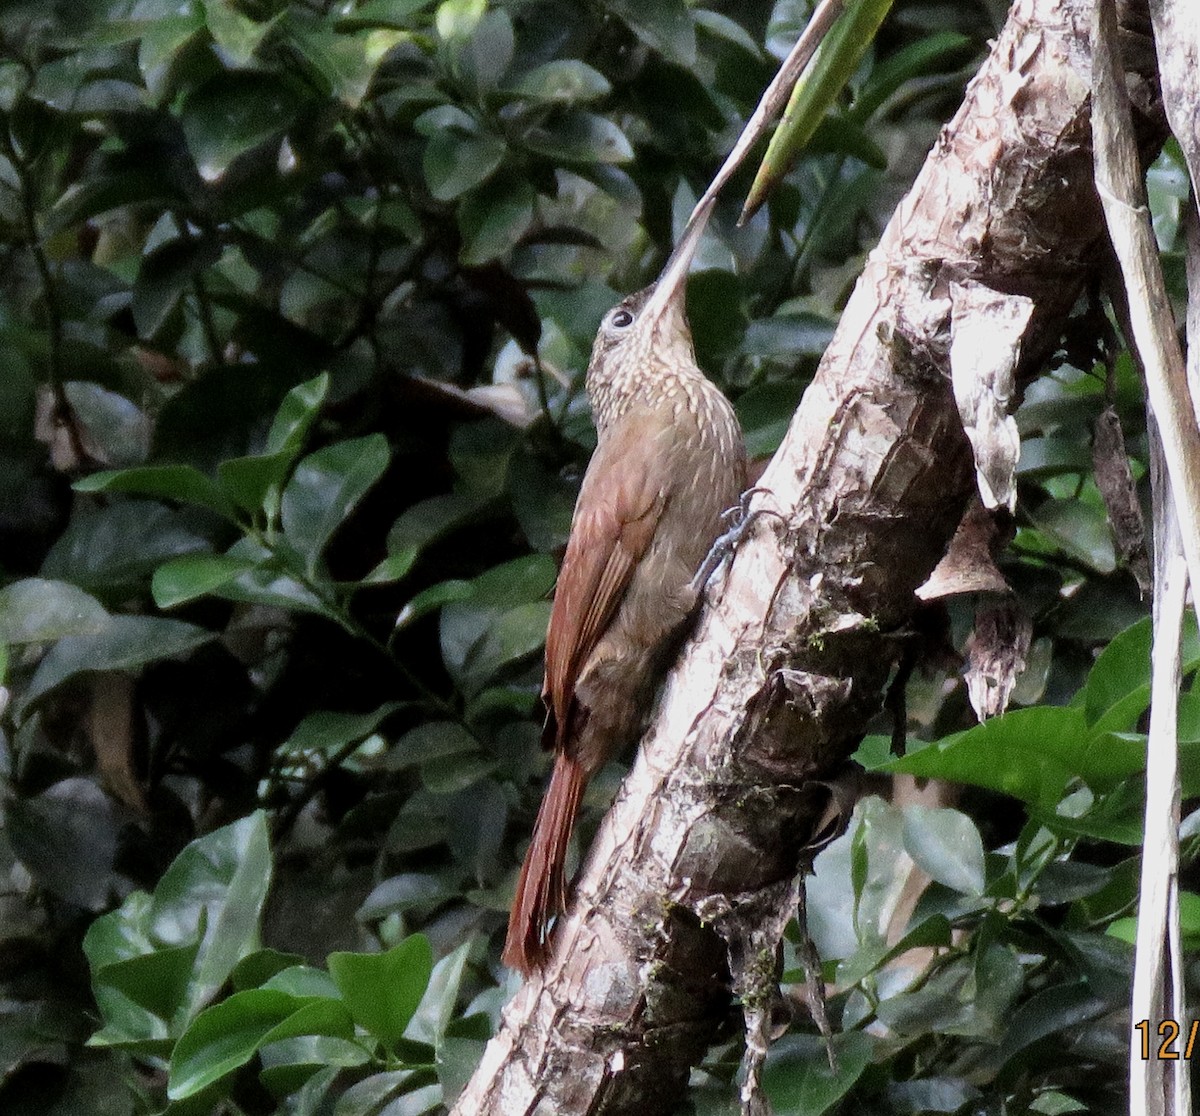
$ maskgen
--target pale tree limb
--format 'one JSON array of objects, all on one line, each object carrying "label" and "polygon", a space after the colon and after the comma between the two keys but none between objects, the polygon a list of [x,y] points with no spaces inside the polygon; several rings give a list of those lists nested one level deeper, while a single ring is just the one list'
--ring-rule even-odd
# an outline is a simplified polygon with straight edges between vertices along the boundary
[{"label": "pale tree limb", "polygon": [[[1200,432],[1150,219],[1117,42],[1116,14],[1110,0],[1100,0],[1093,24],[1096,180],[1125,287],[1124,298],[1134,346],[1146,380],[1151,420],[1154,493],[1155,561],[1151,704],[1146,777],[1146,801],[1131,1012],[1133,1022],[1145,1021],[1145,1039],[1156,1043],[1160,1021],[1183,1018],[1184,998],[1178,884],[1180,800],[1177,725],[1181,633],[1188,583],[1200,584]],[[1196,153],[1195,121],[1187,118],[1186,106],[1196,109],[1195,63],[1200,46],[1194,39],[1200,20],[1162,0],[1154,6],[1155,37],[1160,53],[1166,111],[1172,125],[1182,129],[1181,143]],[[1130,1041],[1130,1112],[1137,1116],[1190,1113],[1190,1082],[1186,1065],[1142,1056],[1143,1033],[1133,1028]],[[1186,83],[1179,68],[1192,65]]]},{"label": "pale tree limb", "polygon": [[[1151,706],[1147,746],[1146,797],[1131,1008],[1132,1022],[1147,1020],[1146,1037],[1153,1049],[1158,1041],[1158,1023],[1166,1019],[1182,1020],[1185,1016],[1184,974],[1179,921],[1179,843],[1180,799],[1178,741],[1178,694],[1180,685],[1182,624],[1189,580],[1162,443],[1155,427],[1151,428],[1155,542]],[[1130,1116],[1187,1116],[1190,1112],[1190,1071],[1183,1057],[1176,1062],[1142,1057],[1142,1032],[1131,1028],[1130,1057]]]},{"label": "pale tree limb", "polygon": [[1188,386],[1184,359],[1178,343],[1147,204],[1142,171],[1124,83],[1124,72],[1117,48],[1117,24],[1113,0],[1102,0],[1096,5],[1094,35],[1094,118],[1096,186],[1103,204],[1108,229],[1125,283],[1133,342],[1144,370],[1149,403],[1160,433],[1184,550],[1192,582],[1200,585],[1200,435]]},{"label": "pale tree limb", "polygon": [[1180,145],[1194,186],[1200,181],[1200,82],[1196,79],[1200,71],[1200,6],[1192,0],[1149,0],[1165,108],[1172,131]]},{"label": "pale tree limb", "polygon": [[762,1037],[772,1000],[779,929],[796,907],[797,881],[841,771],[881,700],[890,670],[907,638],[917,589],[940,558],[975,487],[975,467],[950,388],[950,357],[955,290],[971,286],[1020,300],[1021,315],[1003,313],[997,328],[1018,359],[1017,384],[1056,344],[1062,325],[1102,246],[1102,221],[1091,172],[1089,19],[1094,0],[1018,0],[989,58],[870,258],[823,361],[762,484],[757,503],[779,514],[760,517],[667,683],[635,765],[597,836],[568,912],[556,929],[550,965],[518,992],[454,1112],[495,1115],[670,1112],[683,1096],[689,1071],[716,1036],[735,990],[742,997],[749,1033]]}]

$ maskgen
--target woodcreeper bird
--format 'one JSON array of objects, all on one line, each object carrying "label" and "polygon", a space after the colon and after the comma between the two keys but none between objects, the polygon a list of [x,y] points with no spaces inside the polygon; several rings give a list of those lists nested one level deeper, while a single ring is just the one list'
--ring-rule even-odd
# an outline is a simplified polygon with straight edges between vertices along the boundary
[{"label": "woodcreeper bird", "polygon": [[625,298],[602,319],[587,369],[586,386],[597,428],[598,444],[582,483],[554,598],[546,642],[543,699],[548,713],[542,742],[555,753],[553,770],[518,882],[503,955],[504,963],[526,974],[543,967],[549,953],[549,921],[566,907],[565,859],[578,808],[588,780],[641,733],[661,678],[703,586],[692,581],[720,533],[723,513],[736,505],[745,483],[746,459],[742,433],[730,402],[698,369],[685,310],[686,277],[713,203],[696,213],[655,285]]}]

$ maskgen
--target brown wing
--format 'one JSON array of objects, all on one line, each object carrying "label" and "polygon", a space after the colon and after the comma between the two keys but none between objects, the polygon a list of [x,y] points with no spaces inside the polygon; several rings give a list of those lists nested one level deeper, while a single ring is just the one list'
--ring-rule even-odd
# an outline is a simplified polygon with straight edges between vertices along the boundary
[{"label": "brown wing", "polygon": [[543,694],[549,716],[544,740],[560,748],[564,745],[578,672],[612,619],[636,567],[652,541],[666,503],[661,470],[653,467],[655,425],[649,415],[642,421],[630,415],[595,454],[585,476],[557,586],[547,634]]}]

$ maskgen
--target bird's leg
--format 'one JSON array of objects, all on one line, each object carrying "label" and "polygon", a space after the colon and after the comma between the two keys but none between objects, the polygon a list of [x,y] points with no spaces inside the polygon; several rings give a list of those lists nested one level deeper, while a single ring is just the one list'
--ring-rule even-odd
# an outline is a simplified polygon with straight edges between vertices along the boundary
[{"label": "bird's leg", "polygon": [[748,489],[740,496],[738,505],[725,510],[721,516],[724,531],[716,540],[690,583],[690,587],[699,599],[707,584],[726,559],[730,559],[754,523],[763,515],[774,515],[782,521],[786,518],[775,509],[759,507],[751,510],[749,506],[754,495],[770,490],[756,486]]}]

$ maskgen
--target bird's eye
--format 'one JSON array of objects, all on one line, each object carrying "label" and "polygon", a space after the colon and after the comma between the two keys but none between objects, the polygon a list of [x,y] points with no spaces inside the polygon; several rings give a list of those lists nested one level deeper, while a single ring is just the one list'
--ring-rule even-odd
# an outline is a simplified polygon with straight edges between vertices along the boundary
[{"label": "bird's eye", "polygon": [[621,308],[614,311],[610,320],[610,324],[615,328],[622,329],[626,328],[633,324],[634,316],[629,310]]}]

